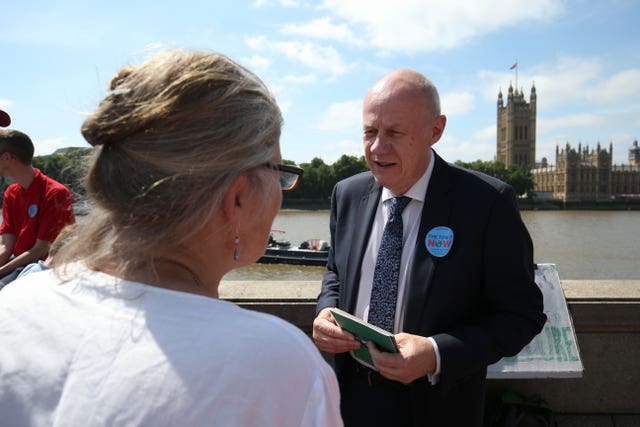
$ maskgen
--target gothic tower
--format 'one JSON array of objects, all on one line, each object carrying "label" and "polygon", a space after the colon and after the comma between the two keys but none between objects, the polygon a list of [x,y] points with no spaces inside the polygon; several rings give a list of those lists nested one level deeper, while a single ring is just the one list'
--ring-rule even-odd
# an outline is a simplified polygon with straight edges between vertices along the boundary
[{"label": "gothic tower", "polygon": [[629,149],[629,164],[632,166],[636,166],[640,165],[640,147],[638,146],[638,142],[636,138],[633,143],[632,148]]},{"label": "gothic tower", "polygon": [[513,164],[526,167],[530,169],[535,167],[536,118],[536,106],[537,98],[535,85],[532,85],[529,104],[525,99],[522,91],[514,90],[510,83],[507,100],[507,106],[504,105],[502,91],[499,92],[497,104],[497,149],[496,160],[504,163],[507,168]]}]

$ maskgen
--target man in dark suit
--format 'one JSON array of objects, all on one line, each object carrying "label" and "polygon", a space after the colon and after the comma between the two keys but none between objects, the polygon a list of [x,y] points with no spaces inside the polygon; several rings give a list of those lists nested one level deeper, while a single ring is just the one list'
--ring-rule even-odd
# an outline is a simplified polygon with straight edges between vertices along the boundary
[{"label": "man in dark suit", "polygon": [[[369,425],[481,426],[483,417],[486,366],[505,356],[517,354],[541,329],[545,321],[542,296],[534,281],[533,247],[530,237],[520,217],[513,188],[495,178],[447,164],[430,148],[441,138],[447,119],[441,114],[437,89],[427,78],[413,70],[402,69],[393,72],[374,84],[365,97],[363,112],[363,136],[366,160],[371,171],[341,181],[334,187],[330,220],[331,248],[313,327],[313,338],[320,350],[335,354],[334,361],[341,388],[342,413],[346,426]],[[399,352],[384,354],[368,343],[376,368],[372,370],[358,363],[347,353],[361,345],[351,334],[340,329],[329,311],[330,307],[338,307],[368,321],[373,310],[379,318],[379,300],[390,293],[396,306],[383,310],[390,319]],[[389,254],[384,261],[377,257],[385,239],[387,219],[396,196],[409,196],[410,200],[402,212],[402,245],[397,267],[390,267]],[[377,283],[386,281],[396,281],[393,290]],[[397,279],[387,279],[389,270],[397,270]]]}]

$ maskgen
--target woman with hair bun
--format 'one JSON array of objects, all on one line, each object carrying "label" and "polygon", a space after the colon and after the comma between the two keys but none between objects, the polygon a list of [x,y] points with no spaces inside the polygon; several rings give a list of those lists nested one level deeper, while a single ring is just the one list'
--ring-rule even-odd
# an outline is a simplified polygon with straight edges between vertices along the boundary
[{"label": "woman with hair bun", "polygon": [[86,177],[86,189],[94,207],[55,256],[52,270],[28,275],[3,290],[0,304],[0,410],[3,425],[184,426],[340,426],[339,391],[333,372],[305,333],[276,317],[243,309],[217,298],[219,282],[228,271],[254,262],[264,253],[273,220],[281,204],[281,191],[293,189],[303,174],[301,169],[282,164],[279,141],[283,117],[273,97],[256,75],[221,54],[190,51],[171,51],[155,55],[138,66],[125,67],[111,81],[109,93],[82,125],[82,134],[95,149]]}]

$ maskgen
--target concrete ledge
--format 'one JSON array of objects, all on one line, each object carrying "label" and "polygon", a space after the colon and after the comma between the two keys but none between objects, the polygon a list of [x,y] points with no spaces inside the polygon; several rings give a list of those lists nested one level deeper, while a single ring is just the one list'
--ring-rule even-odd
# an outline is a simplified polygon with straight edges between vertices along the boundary
[{"label": "concrete ledge", "polygon": [[603,332],[630,332],[640,333],[640,280],[618,280],[614,281],[596,280],[561,280],[574,323],[574,327],[578,333]]},{"label": "concrete ledge", "polygon": [[[640,414],[640,280],[626,280],[611,281],[561,280],[572,318],[585,371],[582,378],[570,379],[491,380],[488,384],[488,394],[493,397],[507,388],[529,395],[538,395],[545,399],[555,411],[565,413],[630,414]],[[623,425],[617,423],[604,425]]]},{"label": "concrete ledge", "polygon": [[[507,389],[530,395],[538,395],[547,401],[555,412],[574,415],[564,420],[560,425],[600,425],[607,426],[640,425],[637,418],[640,413],[640,280],[595,281],[583,280],[561,280],[577,335],[581,356],[585,370],[582,379],[526,379],[522,380],[498,379],[488,380],[488,397],[494,398]],[[315,314],[315,302],[320,289],[320,281],[281,282],[277,281],[256,281],[252,282],[226,281],[220,285],[220,297],[234,302],[243,307],[273,314],[289,321],[309,334]],[[598,424],[576,421],[576,414],[582,414]],[[600,414],[593,417],[587,414]]]},{"label": "concrete ledge", "polygon": [[223,281],[219,288],[219,297],[236,303],[242,307],[275,315],[292,323],[310,335],[312,330],[312,325],[315,315],[316,299],[320,291],[320,281],[295,281],[291,282],[275,281]]}]

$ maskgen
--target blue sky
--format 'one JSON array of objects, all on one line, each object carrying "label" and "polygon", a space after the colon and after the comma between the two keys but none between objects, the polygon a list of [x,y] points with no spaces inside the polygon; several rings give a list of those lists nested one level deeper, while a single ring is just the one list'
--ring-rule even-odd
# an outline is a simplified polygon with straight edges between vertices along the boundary
[{"label": "blue sky", "polygon": [[517,76],[509,67],[517,61],[518,85],[528,100],[534,82],[538,96],[537,159],[547,157],[553,165],[556,145],[613,146],[615,163],[627,163],[628,150],[640,133],[640,2],[633,0],[327,0],[314,2],[303,0],[171,1],[153,0],[121,2],[38,0],[4,2],[0,16],[0,107],[12,115],[12,127],[30,134],[36,146],[36,155],[46,155],[63,146],[88,146],[78,131],[84,118],[104,96],[110,78],[125,64],[136,64],[158,49],[185,48],[220,51],[256,72],[274,92],[286,118],[281,141],[283,157],[301,163],[319,157],[331,164],[343,154],[361,155],[361,103],[367,89],[385,73],[408,66],[425,74],[438,86],[448,123],[443,138],[433,147],[449,161],[493,160],[496,146],[496,102],[499,89],[505,94]]}]

